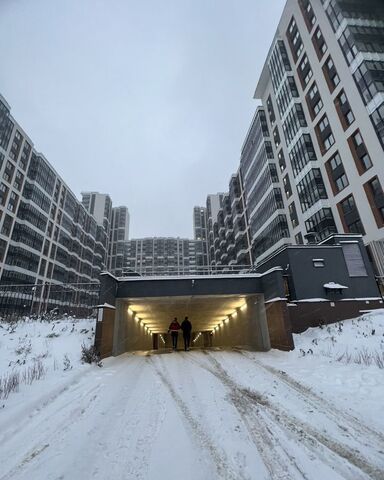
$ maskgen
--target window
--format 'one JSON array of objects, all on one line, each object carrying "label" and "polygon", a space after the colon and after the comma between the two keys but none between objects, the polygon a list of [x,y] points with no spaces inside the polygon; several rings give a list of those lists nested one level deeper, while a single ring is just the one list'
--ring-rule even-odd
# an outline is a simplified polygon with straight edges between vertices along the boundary
[{"label": "window", "polygon": [[307,104],[312,120],[316,117],[323,107],[323,103],[316,83],[313,83],[309,90],[307,95],[306,96],[306,100]]},{"label": "window", "polygon": [[287,199],[288,198],[292,195],[292,191],[288,175],[286,175],[283,179],[284,188]]},{"label": "window", "polygon": [[336,226],[334,220],[332,212],[330,208],[323,208],[310,217],[305,223],[307,233],[315,234],[317,239],[317,240],[321,240],[332,234],[337,232]]},{"label": "window", "polygon": [[316,22],[316,17],[314,13],[313,9],[309,0],[299,0],[299,4],[308,30],[310,32],[313,26]]},{"label": "window", "polygon": [[347,197],[338,204],[338,208],[343,225],[346,233],[356,233],[360,234],[365,235],[365,231],[359,215],[359,214],[353,195],[350,195]]},{"label": "window", "polygon": [[381,229],[384,225],[384,195],[382,187],[379,180],[377,176],[376,176],[363,185],[373,214],[377,225]]},{"label": "window", "polygon": [[355,71],[353,75],[356,85],[366,106],[379,92],[384,92],[384,61],[369,61],[365,60]]},{"label": "window", "polygon": [[320,268],[325,267],[325,263],[323,259],[312,259],[313,265],[316,268]]},{"label": "window", "polygon": [[286,164],[284,154],[282,148],[278,153],[278,160],[281,172],[285,170],[286,166]]},{"label": "window", "polygon": [[320,148],[323,155],[334,145],[335,141],[328,119],[325,114],[316,126],[315,130]]},{"label": "window", "polygon": [[303,213],[305,212],[321,199],[326,199],[328,198],[324,184],[320,169],[316,168],[312,168],[309,172],[297,185],[297,189],[301,207]]},{"label": "window", "polygon": [[309,162],[318,160],[317,158],[310,135],[308,134],[303,134],[298,140],[291,150],[289,154],[290,159],[294,174],[295,178],[300,172]]},{"label": "window", "polygon": [[322,69],[323,69],[323,73],[329,88],[330,92],[332,93],[340,82],[340,80],[333,62],[332,58],[329,56]]},{"label": "window", "polygon": [[4,183],[0,183],[0,206],[4,206],[6,202],[8,194],[9,189]]},{"label": "window", "polygon": [[303,89],[307,86],[313,75],[313,74],[307,55],[305,54],[299,65],[298,71],[298,75],[302,85]]},{"label": "window", "polygon": [[359,130],[356,130],[348,139],[348,143],[349,145],[359,173],[361,175],[370,168],[372,167],[372,163],[361,134]]},{"label": "window", "polygon": [[319,60],[321,60],[327,50],[327,45],[324,39],[321,31],[319,27],[318,26],[312,38],[312,41],[317,55]]},{"label": "window", "polygon": [[11,216],[7,214],[6,214],[4,218],[3,224],[1,232],[3,235],[9,237],[11,233],[13,222],[13,220]]},{"label": "window", "polygon": [[15,171],[15,167],[12,162],[8,161],[7,161],[4,172],[3,173],[3,179],[9,183],[10,184],[12,183],[14,171]]},{"label": "window", "polygon": [[295,236],[295,243],[299,245],[302,244],[304,244],[303,237],[301,232],[300,232],[296,235]]},{"label": "window", "polygon": [[10,212],[15,212],[18,204],[18,196],[15,192],[11,192],[7,208]]},{"label": "window", "polygon": [[299,224],[296,207],[294,202],[292,202],[288,207],[290,217],[293,228],[297,227]]},{"label": "window", "polygon": [[295,62],[297,61],[303,50],[304,46],[294,18],[292,18],[288,28],[287,35],[289,45]]},{"label": "window", "polygon": [[335,107],[344,130],[345,130],[354,122],[355,118],[352,112],[351,108],[344,90],[341,91],[334,101]]},{"label": "window", "polygon": [[384,149],[384,103],[382,103],[370,116],[372,122],[375,130],[383,149]]}]

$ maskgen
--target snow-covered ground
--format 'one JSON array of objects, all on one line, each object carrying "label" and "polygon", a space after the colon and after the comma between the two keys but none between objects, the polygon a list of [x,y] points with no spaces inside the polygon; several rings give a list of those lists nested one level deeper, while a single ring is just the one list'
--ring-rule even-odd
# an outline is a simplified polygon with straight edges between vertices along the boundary
[{"label": "snow-covered ground", "polygon": [[17,324],[13,332],[3,323],[0,329],[0,378],[18,370],[22,371],[40,360],[45,368],[43,377],[29,384],[21,384],[19,390],[0,400],[0,461],[0,479],[40,480],[135,479],[199,480],[232,479],[320,479],[384,479],[384,389],[383,385],[384,369],[380,368],[384,350],[384,311],[339,324],[310,330],[295,337],[296,350],[292,352],[271,351],[266,353],[212,350],[156,354],[147,352],[105,359],[102,367],[80,364],[81,342],[91,344],[93,321],[68,319],[51,324],[28,321]]}]

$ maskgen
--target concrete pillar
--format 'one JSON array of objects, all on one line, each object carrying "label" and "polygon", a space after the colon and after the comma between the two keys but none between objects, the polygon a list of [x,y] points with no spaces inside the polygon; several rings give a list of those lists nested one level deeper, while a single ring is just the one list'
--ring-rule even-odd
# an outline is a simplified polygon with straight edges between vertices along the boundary
[{"label": "concrete pillar", "polygon": [[277,300],[270,302],[266,302],[265,307],[267,318],[269,334],[272,349],[275,348],[282,350],[290,350],[294,349],[294,345],[291,324],[286,300]]},{"label": "concrete pillar", "polygon": [[95,339],[95,344],[94,344],[96,351],[100,354],[101,358],[104,358],[112,355],[113,347],[114,326],[115,322],[115,312],[114,308],[99,308],[96,322]]}]

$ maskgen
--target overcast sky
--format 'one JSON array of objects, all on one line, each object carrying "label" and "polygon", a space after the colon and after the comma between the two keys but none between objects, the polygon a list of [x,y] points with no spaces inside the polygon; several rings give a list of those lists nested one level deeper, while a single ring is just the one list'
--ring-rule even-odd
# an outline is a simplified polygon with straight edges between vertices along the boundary
[{"label": "overcast sky", "polygon": [[130,238],[146,236],[192,236],[192,214],[194,205],[205,205],[207,194],[227,190],[230,177],[238,168],[241,147],[257,103],[252,96],[286,0],[0,0],[0,92],[11,106],[11,112],[33,141],[36,149],[42,152],[79,198],[81,191],[92,190],[110,194],[115,205],[127,205],[131,215]]}]

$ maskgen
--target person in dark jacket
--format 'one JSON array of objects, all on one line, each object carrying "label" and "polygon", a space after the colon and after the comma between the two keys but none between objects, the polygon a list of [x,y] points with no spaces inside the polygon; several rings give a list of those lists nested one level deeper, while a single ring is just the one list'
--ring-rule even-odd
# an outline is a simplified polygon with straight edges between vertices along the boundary
[{"label": "person in dark jacket", "polygon": [[176,316],[169,326],[168,332],[171,333],[172,339],[172,344],[173,350],[176,350],[177,348],[178,334],[178,329],[179,331],[181,327],[177,320],[177,318]]},{"label": "person in dark jacket", "polygon": [[190,344],[192,325],[190,321],[189,321],[187,315],[181,324],[181,328],[183,332],[184,346],[185,351],[189,350],[190,348]]}]

